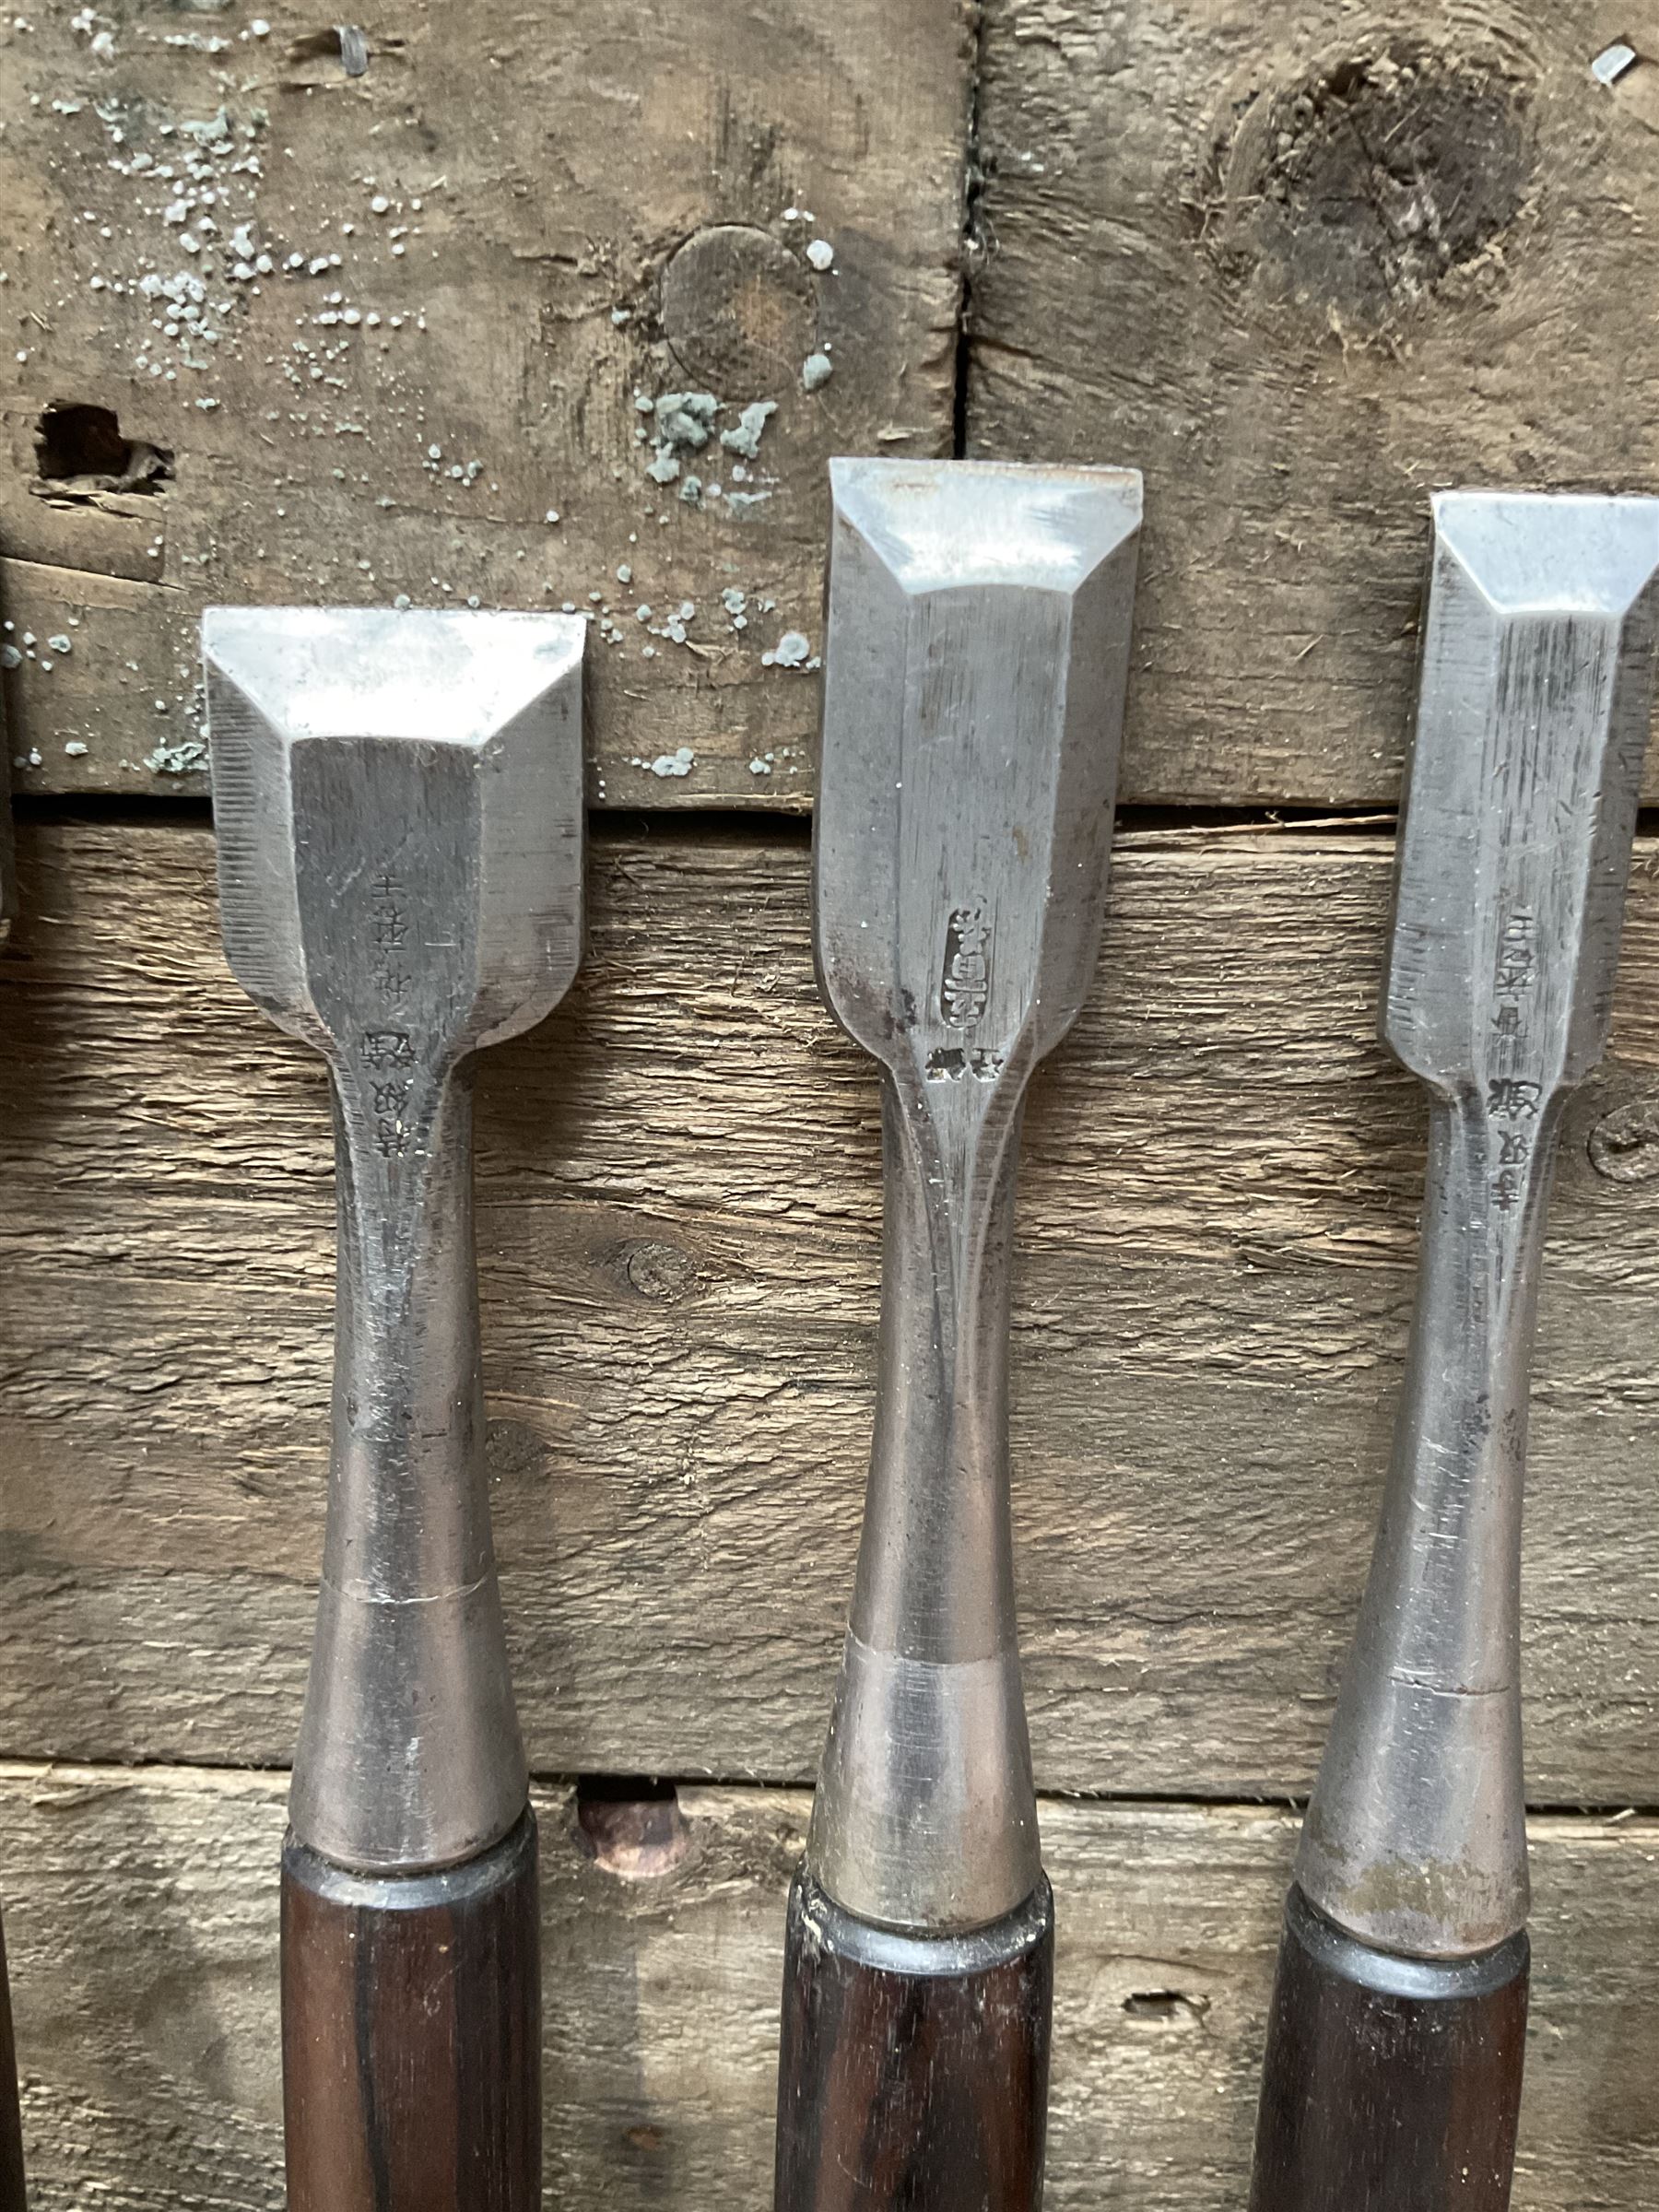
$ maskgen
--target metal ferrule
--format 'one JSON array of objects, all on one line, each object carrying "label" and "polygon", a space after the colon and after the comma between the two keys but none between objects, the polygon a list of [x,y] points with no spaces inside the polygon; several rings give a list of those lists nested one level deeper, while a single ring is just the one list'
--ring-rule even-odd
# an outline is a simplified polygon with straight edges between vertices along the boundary
[{"label": "metal ferrule", "polygon": [[1531,1341],[1559,1101],[1553,1101],[1530,1136],[1526,1166],[1513,1172],[1500,1166],[1514,1132],[1469,1092],[1433,1097],[1418,1299],[1388,1484],[1359,1628],[1300,1845],[1296,1879],[1319,1911],[1366,1943],[1425,1958],[1464,1957],[1493,1947],[1524,1927],[1529,1899],[1519,1686],[1521,1533]]},{"label": "metal ferrule", "polygon": [[384,1155],[371,1091],[376,1071],[335,1062],[338,1241],[333,1437],[328,1511],[316,1638],[290,1794],[290,1825],[300,1842],[341,1865],[363,1870],[432,1868],[460,1861],[505,1836],[524,1809],[528,1782],[513,1703],[488,1519],[472,1216],[470,1067],[407,1070],[402,1156]]},{"label": "metal ferrule", "polygon": [[837,1698],[806,1854],[811,1875],[842,1909],[889,1928],[952,1932],[986,1925],[1021,1906],[1041,1879],[1036,1810],[1017,1646],[1007,1447],[1007,1346],[1009,1265],[1024,1074],[1009,1066],[995,1085],[928,1081],[919,1074],[884,1075],[886,1206],[877,1411],[858,1568]]}]

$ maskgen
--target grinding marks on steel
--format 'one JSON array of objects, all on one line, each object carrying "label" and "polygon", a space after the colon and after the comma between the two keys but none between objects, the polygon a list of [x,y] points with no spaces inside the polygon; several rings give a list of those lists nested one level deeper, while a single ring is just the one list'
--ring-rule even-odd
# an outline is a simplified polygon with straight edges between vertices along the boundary
[{"label": "grinding marks on steel", "polygon": [[471,1054],[540,1020],[565,993],[581,956],[583,824],[580,682],[584,625],[563,615],[210,609],[203,627],[225,946],[234,972],[265,1011],[326,1057],[335,1107],[338,1237],[333,1454],[317,1632],[289,1801],[294,1838],[333,1863],[369,1873],[457,1864],[502,1838],[523,1815],[528,1786],[507,1665],[486,1491],[471,1190]]},{"label": "grinding marks on steel", "polygon": [[1129,470],[842,459],[830,464],[833,498],[821,759],[814,862],[815,947],[821,992],[844,1029],[883,1065],[886,1177],[881,1361],[871,1472],[849,1634],[806,1854],[813,1877],[841,1908],[888,1927],[933,1932],[985,1925],[1024,1903],[1041,1876],[1015,1630],[1006,1441],[1007,1277],[1019,1119],[1029,1073],[1070,1027],[1091,985],[1103,915],[1141,504],[1140,477]]},{"label": "grinding marks on steel", "polygon": [[1528,1903],[1519,1687],[1520,1533],[1531,1344],[1550,1175],[1564,1103],[1604,1051],[1649,718],[1659,603],[1659,500],[1460,491],[1437,497],[1417,730],[1407,779],[1382,1022],[1383,1038],[1430,1088],[1430,1150],[1418,1302],[1382,1517],[1354,1647],[1300,1850],[1298,1882],[1321,1912],[1362,1941],[1410,1956],[1464,1957],[1498,1946],[1524,1924]]}]

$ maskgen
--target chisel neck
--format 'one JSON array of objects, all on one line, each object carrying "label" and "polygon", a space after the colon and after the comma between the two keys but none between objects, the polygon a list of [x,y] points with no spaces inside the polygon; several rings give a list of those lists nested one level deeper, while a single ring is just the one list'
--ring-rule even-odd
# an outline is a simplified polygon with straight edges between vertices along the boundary
[{"label": "chisel neck", "polygon": [[1007,1458],[1008,1288],[1023,1076],[1010,1065],[993,1082],[967,1075],[937,1083],[907,1069],[884,1083],[885,1218],[881,1338],[876,1430],[860,1554],[841,1680],[807,1850],[814,1877],[843,1908],[888,1926],[937,1930],[984,1925],[1025,1902],[1040,1877],[1036,1819],[1017,1647]]},{"label": "chisel neck", "polygon": [[413,1056],[406,1031],[354,1031],[352,1051],[332,1053],[336,1131],[338,1236],[333,1451],[318,1631],[293,1782],[290,1818],[298,1840],[335,1863],[366,1870],[422,1868],[454,1863],[500,1840],[524,1812],[527,1783],[509,1677],[488,1518],[472,1210],[471,1067]]},{"label": "chisel neck", "polygon": [[935,1084],[889,1077],[884,1081],[884,1230],[880,1361],[866,1523],[850,1618],[854,1631],[868,1641],[938,1663],[988,1658],[1014,1642],[1012,1553],[1008,1517],[1007,1393],[1009,1279],[1022,1099],[1016,1084],[980,1087],[968,1078]]},{"label": "chisel neck", "polygon": [[1417,1307],[1379,1535],[1355,1644],[1304,1832],[1297,1878],[1310,1900],[1340,1926],[1382,1947],[1427,1957],[1464,1957],[1500,1942],[1524,1925],[1528,1902],[1519,1683],[1521,1531],[1531,1348],[1548,1191],[1564,1092],[1500,1079],[1433,1100]]}]

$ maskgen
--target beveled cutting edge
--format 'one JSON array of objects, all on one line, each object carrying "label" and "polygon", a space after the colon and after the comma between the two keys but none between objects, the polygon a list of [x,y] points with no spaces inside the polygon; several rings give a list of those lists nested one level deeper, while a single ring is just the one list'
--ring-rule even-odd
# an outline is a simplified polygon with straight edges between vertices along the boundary
[{"label": "beveled cutting edge", "polygon": [[322,1052],[331,1071],[336,1132],[338,1239],[333,1456],[316,1640],[290,1793],[293,1840],[341,1867],[401,1872],[454,1865],[505,1836],[525,1811],[527,1778],[509,1677],[487,1500],[471,1190],[471,1054],[542,1019],[564,994],[581,956],[582,833],[580,677],[584,625],[565,616],[213,608],[203,620],[224,937],[233,971],[275,1020]]},{"label": "beveled cutting edge", "polygon": [[1549,1182],[1564,1105],[1605,1047],[1653,689],[1659,500],[1457,491],[1435,499],[1433,559],[1382,1021],[1383,1039],[1430,1089],[1429,1166],[1417,1307],[1382,1519],[1359,1624],[1296,1863],[1299,1888],[1327,1919],[1368,1944],[1411,1957],[1457,1959],[1495,1947],[1524,1926],[1528,1900],[1519,1673],[1521,1521],[1531,1346]]},{"label": "beveled cutting edge", "polygon": [[980,1928],[1020,1908],[1042,1879],[1017,1644],[1007,1458],[1008,1274],[1020,1112],[1030,1072],[1069,1028],[1090,988],[1103,916],[1141,500],[1135,471],[938,462],[834,461],[822,753],[815,834],[815,946],[821,992],[845,1030],[882,1063],[886,1204],[879,1382],[868,1493],[842,1669],[806,1847],[807,1873],[841,1908],[889,1929],[937,1932]]}]

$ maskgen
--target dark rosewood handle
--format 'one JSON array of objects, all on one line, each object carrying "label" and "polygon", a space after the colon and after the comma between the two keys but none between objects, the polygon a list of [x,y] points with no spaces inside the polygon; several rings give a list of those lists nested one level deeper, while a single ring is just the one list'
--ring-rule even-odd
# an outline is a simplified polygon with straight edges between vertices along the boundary
[{"label": "dark rosewood handle", "polygon": [[3,1931],[0,1931],[0,2212],[25,2212],[26,2197],[16,2057]]},{"label": "dark rosewood handle", "polygon": [[1256,2141],[1251,2212],[1504,2212],[1509,2204],[1523,2071],[1528,1994],[1528,1941],[1524,1932],[1468,1961],[1430,1961],[1397,1958],[1356,1942],[1318,1913],[1291,1888],[1270,2018]]},{"label": "dark rosewood handle", "polygon": [[802,1870],[791,1889],[786,1938],[774,2212],[1036,2212],[1041,2204],[1052,2004],[1053,1912],[1048,1883],[1007,1920],[964,1936],[916,1937],[877,1928],[843,1913]]},{"label": "dark rosewood handle", "polygon": [[283,2065],[289,2212],[539,2212],[541,2171],[539,1939],[535,1821],[529,1812],[496,1848],[452,1870],[407,1877],[368,1877],[341,1870],[288,1838],[283,1853],[281,1957]]}]

